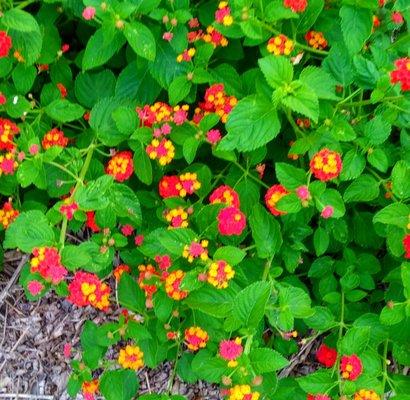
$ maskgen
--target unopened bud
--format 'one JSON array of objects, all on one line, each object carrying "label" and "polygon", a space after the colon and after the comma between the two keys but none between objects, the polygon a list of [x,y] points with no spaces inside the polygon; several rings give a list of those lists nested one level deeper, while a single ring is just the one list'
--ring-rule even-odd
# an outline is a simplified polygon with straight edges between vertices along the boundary
[{"label": "unopened bud", "polygon": [[257,376],[253,379],[252,383],[254,386],[258,386],[262,384],[263,380],[263,377],[259,375]]},{"label": "unopened bud", "polygon": [[122,30],[124,28],[125,24],[123,20],[117,20],[115,24],[116,28]]},{"label": "unopened bud", "polygon": [[177,27],[178,22],[176,18],[172,18],[170,21],[171,25],[175,27],[176,25]]}]

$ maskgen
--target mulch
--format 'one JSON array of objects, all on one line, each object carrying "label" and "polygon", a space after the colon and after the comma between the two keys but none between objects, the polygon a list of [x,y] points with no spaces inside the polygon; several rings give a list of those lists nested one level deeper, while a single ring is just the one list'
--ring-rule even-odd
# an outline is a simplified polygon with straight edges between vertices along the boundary
[{"label": "mulch", "polygon": [[[107,316],[91,308],[78,308],[52,294],[47,295],[39,301],[33,302],[27,301],[23,290],[16,281],[17,277],[15,273],[21,259],[21,254],[9,251],[5,256],[5,264],[0,276],[0,399],[65,400],[70,398],[65,389],[70,372],[70,361],[64,357],[63,350],[65,342],[72,345],[74,358],[79,356],[79,339],[83,324],[88,320],[101,324],[107,320]],[[172,370],[170,363],[166,363],[154,370],[144,369],[139,372],[141,384],[140,393],[165,393]],[[173,393],[185,395],[189,400],[220,400],[219,388],[201,381],[192,386],[176,379],[173,388]]]}]

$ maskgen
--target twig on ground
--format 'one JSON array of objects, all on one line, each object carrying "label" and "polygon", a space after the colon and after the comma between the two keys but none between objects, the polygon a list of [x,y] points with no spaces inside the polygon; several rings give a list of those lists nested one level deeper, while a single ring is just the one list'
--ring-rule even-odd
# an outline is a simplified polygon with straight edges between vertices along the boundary
[{"label": "twig on ground", "polygon": [[21,260],[14,272],[12,276],[3,290],[0,295],[0,306],[2,305],[4,300],[7,296],[10,289],[18,278],[19,275],[21,270],[27,261],[29,257],[28,255],[24,255]]}]

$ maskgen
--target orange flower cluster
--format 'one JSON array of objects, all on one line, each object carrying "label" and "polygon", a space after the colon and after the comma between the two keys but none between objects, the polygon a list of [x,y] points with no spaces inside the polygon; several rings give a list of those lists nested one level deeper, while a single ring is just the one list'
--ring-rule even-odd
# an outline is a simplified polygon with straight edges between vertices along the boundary
[{"label": "orange flower cluster", "polygon": [[195,114],[193,118],[193,122],[199,123],[203,116],[212,113],[216,113],[220,117],[222,122],[225,123],[227,120],[229,114],[233,108],[237,103],[237,98],[233,96],[228,96],[225,92],[224,84],[220,83],[211,86],[206,90],[204,98],[204,102],[200,102],[198,107],[195,110]]},{"label": "orange flower cluster", "polygon": [[258,400],[260,397],[260,393],[256,391],[252,393],[252,387],[251,389],[250,385],[242,384],[244,385],[236,385],[226,391],[226,395],[228,396],[227,400]]},{"label": "orange flower cluster", "polygon": [[139,272],[138,283],[140,288],[144,291],[147,298],[151,300],[153,295],[157,290],[157,286],[153,281],[153,277],[160,277],[154,266],[150,264],[146,265],[139,265],[138,268]]},{"label": "orange flower cluster", "polygon": [[342,169],[342,161],[340,155],[336,152],[325,148],[320,151],[314,155],[310,162],[310,169],[314,176],[318,179],[322,181],[328,181],[338,177]]},{"label": "orange flower cluster", "polygon": [[123,273],[130,273],[131,270],[129,266],[125,264],[120,264],[114,269],[113,274],[116,280],[119,281]]},{"label": "orange flower cluster", "polygon": [[175,153],[175,147],[171,141],[164,138],[161,141],[155,138],[151,142],[146,148],[146,152],[150,159],[157,159],[160,165],[164,166],[170,163],[174,159]]},{"label": "orange flower cluster", "polygon": [[208,26],[206,30],[206,34],[202,35],[202,40],[207,43],[211,43],[214,47],[215,48],[219,46],[224,47],[228,46],[228,40],[218,31],[213,27],[212,26]]},{"label": "orange flower cluster", "polygon": [[97,275],[90,273],[80,271],[76,272],[72,281],[68,286],[69,294],[67,300],[80,307],[84,307],[90,305],[102,311],[107,311],[110,304],[109,300],[110,292],[110,287],[105,283],[100,281]]},{"label": "orange flower cluster", "polygon": [[354,396],[354,400],[380,400],[380,396],[374,391],[372,390],[368,390],[362,389],[357,392],[356,392]]},{"label": "orange flower cluster", "polygon": [[265,195],[265,203],[270,212],[275,216],[283,215],[287,213],[282,211],[281,211],[276,208],[276,206],[280,199],[286,195],[290,193],[288,191],[283,185],[277,184],[269,188]]},{"label": "orange flower cluster", "polygon": [[186,197],[186,195],[190,195],[192,194],[196,191],[201,188],[201,183],[198,181],[196,173],[189,173],[189,172],[183,174],[179,176],[179,181],[175,186],[176,190],[180,191],[179,192],[179,196],[182,197]]},{"label": "orange flower cluster", "polygon": [[193,326],[185,330],[185,337],[184,335],[185,342],[189,350],[193,351],[197,351],[202,348],[205,348],[207,343],[209,339],[208,333],[199,327],[195,326]]},{"label": "orange flower cluster", "polygon": [[172,272],[166,277],[165,282],[165,291],[169,297],[175,300],[182,300],[188,296],[188,292],[183,290],[180,288],[182,281],[185,277],[185,273],[181,270],[177,270]]},{"label": "orange flower cluster", "polygon": [[166,220],[170,223],[169,229],[176,228],[180,228],[180,227],[184,228],[188,227],[188,214],[184,209],[183,207],[180,207],[172,209],[166,211],[164,215]]},{"label": "orange flower cluster", "polygon": [[304,12],[308,4],[308,1],[306,0],[284,0],[284,6],[291,9],[294,12],[299,13]]},{"label": "orange flower cluster", "polygon": [[14,138],[20,131],[17,125],[11,121],[7,119],[0,118],[0,150],[5,150],[10,151],[15,150],[16,146],[14,142]]},{"label": "orange flower cluster", "polygon": [[134,171],[133,156],[132,152],[128,151],[119,152],[112,157],[107,164],[105,170],[106,173],[114,177],[116,181],[122,182],[130,178]]},{"label": "orange flower cluster", "polygon": [[152,105],[144,105],[142,108],[137,106],[136,111],[139,117],[141,126],[151,127],[155,124],[160,124],[168,122],[173,122],[177,125],[180,125],[186,121],[189,108],[189,105],[185,105],[172,107],[164,102],[157,102]]},{"label": "orange flower cluster", "polygon": [[207,282],[219,289],[223,289],[227,288],[230,280],[234,277],[235,273],[231,265],[229,265],[226,261],[222,260],[218,260],[211,263],[207,275]]},{"label": "orange flower cluster", "polygon": [[268,40],[267,49],[269,53],[272,53],[277,56],[282,55],[289,55],[292,51],[294,47],[294,42],[286,36],[282,34],[279,35],[274,37]]},{"label": "orange flower cluster", "polygon": [[326,48],[328,45],[328,43],[324,36],[322,32],[312,31],[308,31],[305,36],[305,39],[310,46],[316,49],[322,50]]},{"label": "orange flower cluster", "polygon": [[178,55],[176,59],[178,63],[180,63],[184,61],[187,62],[191,61],[194,56],[196,52],[196,49],[194,48],[188,48],[190,49],[185,49],[182,53]]},{"label": "orange flower cluster", "polygon": [[2,225],[4,229],[7,229],[10,224],[16,219],[19,214],[19,211],[14,209],[12,204],[10,200],[3,204],[3,206],[0,210],[0,225]]},{"label": "orange flower cluster", "polygon": [[82,393],[84,397],[85,400],[93,400],[95,395],[98,391],[99,387],[99,381],[98,379],[94,379],[92,380],[83,382],[81,387]]},{"label": "orange flower cluster", "polygon": [[143,357],[144,355],[140,348],[137,346],[131,345],[127,345],[125,348],[121,349],[119,353],[118,362],[123,368],[136,370],[141,369],[144,365]]},{"label": "orange flower cluster", "polygon": [[58,128],[53,128],[53,129],[46,133],[43,138],[42,141],[42,147],[46,150],[54,146],[66,147],[68,144],[68,138],[64,136],[64,132],[59,130]]}]

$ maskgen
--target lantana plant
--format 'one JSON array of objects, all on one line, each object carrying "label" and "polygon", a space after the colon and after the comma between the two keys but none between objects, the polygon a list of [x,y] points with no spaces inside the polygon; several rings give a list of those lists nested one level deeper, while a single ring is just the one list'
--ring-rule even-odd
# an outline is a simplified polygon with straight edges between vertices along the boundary
[{"label": "lantana plant", "polygon": [[[86,321],[81,336],[81,346],[74,355],[68,343],[63,349],[73,368],[66,388],[72,397],[81,392],[86,399],[130,400],[137,397],[141,371],[169,361],[172,367],[167,393],[140,395],[140,400],[183,399],[173,391],[175,377],[192,384],[201,379],[220,386],[221,397],[230,400],[349,400],[409,399],[410,270],[410,73],[409,40],[410,5],[408,0],[241,0],[219,1],[158,0],[9,0],[1,2],[0,27],[0,234],[3,249],[18,249],[28,256],[19,278],[29,300],[36,300],[52,291],[77,307],[91,307],[108,318],[102,324]],[[312,368],[299,368],[305,359]]]}]

